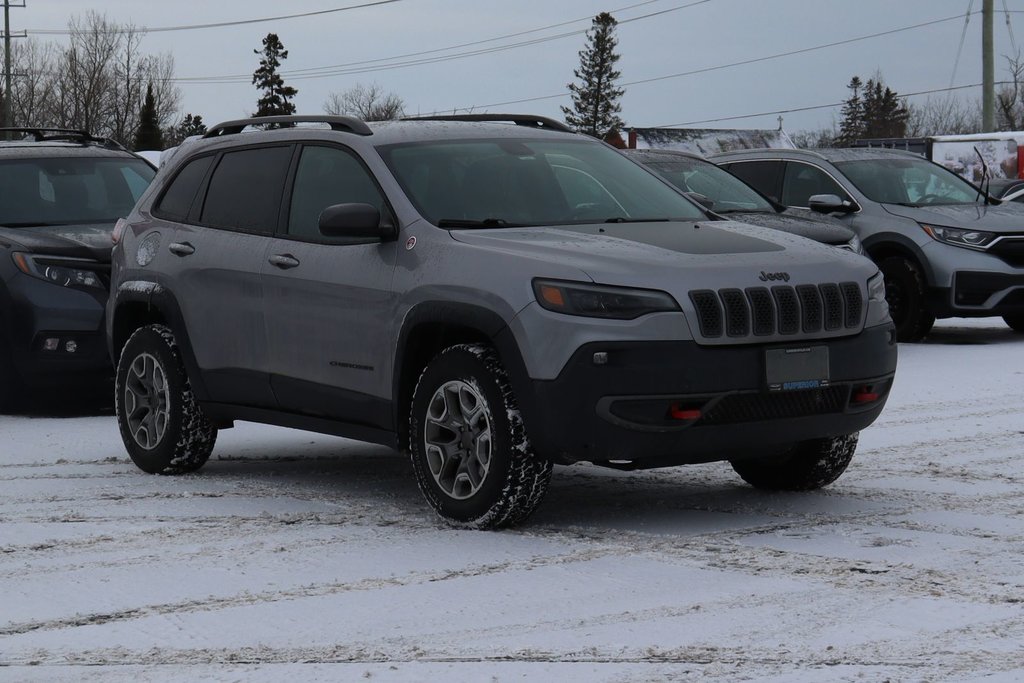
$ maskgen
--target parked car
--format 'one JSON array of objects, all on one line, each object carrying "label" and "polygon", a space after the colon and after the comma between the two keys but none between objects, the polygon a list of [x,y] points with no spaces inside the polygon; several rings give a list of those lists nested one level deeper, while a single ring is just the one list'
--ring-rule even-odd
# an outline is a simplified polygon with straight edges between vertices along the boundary
[{"label": "parked car", "polygon": [[866,250],[884,273],[888,301],[900,341],[919,341],[929,332],[936,318],[1001,316],[1012,329],[1024,333],[1024,207],[987,197],[982,190],[939,165],[910,152],[881,149],[824,149],[816,150],[770,150],[734,152],[713,157],[715,161],[781,204],[835,213],[860,236]]},{"label": "parked car", "polygon": [[[480,115],[367,124],[351,117],[267,117],[222,123],[166,160],[161,174],[117,231],[107,323],[116,374],[116,413],[126,450],[143,471],[170,474],[197,470],[208,460],[219,430],[243,419],[336,434],[408,450],[420,489],[436,512],[451,525],[490,528],[520,523],[540,504],[555,464],[585,461],[627,470],[725,459],[751,485],[772,489],[814,489],[842,474],[855,451],[858,431],[874,422],[886,401],[896,365],[895,338],[877,266],[860,256],[770,229],[716,219],[664,182],[602,143],[546,119],[522,115]],[[286,124],[281,128],[239,134],[260,124]]]},{"label": "parked car", "polygon": [[57,399],[71,398],[88,391],[107,396],[113,373],[102,332],[110,265],[111,235],[115,220],[128,214],[156,173],[148,163],[113,142],[78,131],[31,128],[0,129],[0,135],[16,138],[0,142],[0,389],[0,411],[23,408],[30,392]]},{"label": "parked car", "polygon": [[652,170],[674,186],[716,213],[737,221],[777,229],[858,253],[864,254],[858,235],[835,218],[813,211],[786,207],[771,200],[737,177],[699,155],[673,150],[627,149],[622,152]]},{"label": "parked car", "polygon": [[1024,179],[1013,178],[1011,179],[992,179],[989,186],[987,188],[991,195],[1004,201],[1024,202]]}]

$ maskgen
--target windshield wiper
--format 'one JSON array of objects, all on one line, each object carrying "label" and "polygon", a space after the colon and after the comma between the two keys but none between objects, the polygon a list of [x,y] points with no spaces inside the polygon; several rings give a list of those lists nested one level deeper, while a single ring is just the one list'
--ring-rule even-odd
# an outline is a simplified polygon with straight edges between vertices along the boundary
[{"label": "windshield wiper", "polygon": [[452,219],[442,218],[437,223],[438,227],[445,228],[496,228],[519,227],[527,227],[527,224],[511,223],[503,219],[497,218],[487,218],[478,220],[470,219]]},{"label": "windshield wiper", "polygon": [[671,218],[629,218],[618,216],[603,220],[604,223],[630,223],[653,222],[669,222]]},{"label": "windshield wiper", "polygon": [[990,176],[988,168],[982,155],[976,146],[973,148],[982,164],[982,180],[978,190],[978,194],[975,199],[976,202],[979,196],[984,195],[985,200],[985,204],[994,204],[996,203],[990,196],[987,185],[990,185]]}]

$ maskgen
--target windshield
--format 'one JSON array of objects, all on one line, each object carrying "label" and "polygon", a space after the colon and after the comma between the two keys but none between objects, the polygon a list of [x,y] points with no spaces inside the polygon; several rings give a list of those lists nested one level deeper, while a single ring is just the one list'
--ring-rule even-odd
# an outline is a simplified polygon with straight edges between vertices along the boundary
[{"label": "windshield", "polygon": [[620,222],[706,219],[705,214],[693,203],[611,148],[592,142],[568,140],[490,140],[446,141],[393,145],[381,149],[382,156],[420,213],[429,221],[442,227],[502,227],[604,222]]},{"label": "windshield", "polygon": [[129,213],[156,173],[142,160],[131,158],[52,157],[19,159],[0,162],[0,225],[10,227],[96,223],[112,223]]},{"label": "windshield", "polygon": [[890,159],[871,159],[841,162],[835,164],[864,195],[875,202],[918,206],[926,206],[973,203],[979,200],[979,190],[943,167],[922,159],[894,158]]},{"label": "windshield", "polygon": [[677,159],[646,162],[643,163],[676,187],[685,192],[698,193],[714,201],[712,209],[719,213],[742,212],[777,212],[768,201],[742,181],[723,169],[709,162],[681,157]]}]

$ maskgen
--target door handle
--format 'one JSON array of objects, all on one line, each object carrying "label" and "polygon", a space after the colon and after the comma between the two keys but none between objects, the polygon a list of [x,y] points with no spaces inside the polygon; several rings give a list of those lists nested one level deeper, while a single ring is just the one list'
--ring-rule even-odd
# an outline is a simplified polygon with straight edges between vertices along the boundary
[{"label": "door handle", "polygon": [[275,266],[282,269],[288,269],[296,267],[300,265],[300,261],[291,255],[289,254],[276,254],[269,257],[268,262]]},{"label": "door handle", "polygon": [[195,252],[195,248],[188,242],[178,243],[175,242],[170,244],[168,248],[173,253],[179,256],[187,256],[192,254]]}]

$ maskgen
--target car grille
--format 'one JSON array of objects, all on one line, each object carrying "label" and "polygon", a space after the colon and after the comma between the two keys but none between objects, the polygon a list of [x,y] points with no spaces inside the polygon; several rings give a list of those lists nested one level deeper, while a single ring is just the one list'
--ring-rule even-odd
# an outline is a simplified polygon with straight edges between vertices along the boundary
[{"label": "car grille", "polygon": [[852,282],[813,285],[758,287],[744,289],[694,290],[688,294],[696,310],[702,337],[710,339],[723,338],[739,340],[749,337],[767,337],[777,335],[809,334],[857,329],[861,323],[863,312],[863,298],[859,284]]},{"label": "car grille", "polygon": [[1019,268],[1024,266],[1024,236],[1012,236],[998,241],[988,250],[1010,265]]}]

